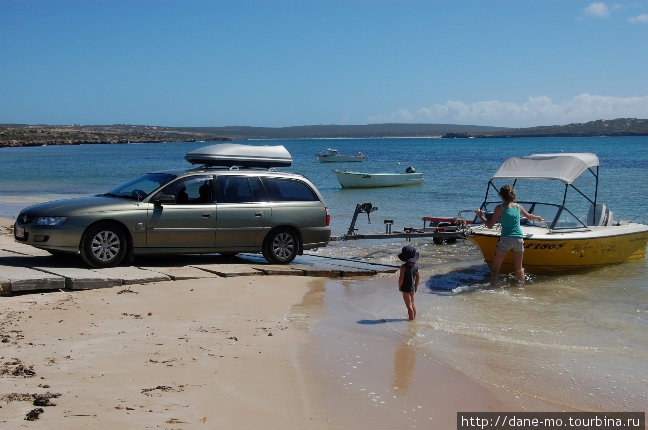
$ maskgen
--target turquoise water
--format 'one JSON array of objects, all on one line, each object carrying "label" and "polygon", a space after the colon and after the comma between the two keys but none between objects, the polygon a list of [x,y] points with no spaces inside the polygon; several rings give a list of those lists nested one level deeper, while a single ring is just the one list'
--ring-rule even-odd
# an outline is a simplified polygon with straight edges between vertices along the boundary
[{"label": "turquoise water", "polygon": [[[508,279],[498,289],[488,287],[488,270],[475,246],[461,241],[453,245],[434,245],[430,240],[414,240],[421,253],[422,288],[417,295],[419,316],[414,326],[403,320],[405,310],[392,278],[327,282],[322,311],[335,312],[334,320],[323,318],[315,333],[331,333],[330,324],[343,325],[348,334],[362,340],[370,327],[372,337],[380,336],[421,352],[428,358],[467,375],[486,386],[506,391],[524,400],[542,399],[560,407],[588,410],[645,410],[648,403],[646,391],[648,376],[648,263],[644,260],[580,273],[557,276],[531,276],[523,287]],[[648,223],[648,137],[604,138],[454,139],[386,139],[255,141],[246,143],[258,145],[283,144],[291,153],[295,164],[288,169],[308,176],[320,189],[332,213],[332,227],[334,235],[346,234],[356,203],[370,202],[379,209],[371,214],[371,224],[362,213],[356,226],[361,233],[384,232],[384,219],[394,219],[394,230],[405,226],[422,227],[422,216],[455,216],[459,210],[477,208],[483,199],[488,179],[507,157],[547,152],[592,152],[598,155],[601,165],[598,201],[606,203],[617,219]],[[207,143],[168,143],[162,144],[53,146],[26,148],[0,148],[0,216],[14,218],[27,203],[103,192],[144,172],[189,166],[183,154]],[[410,165],[426,176],[421,186],[388,189],[342,190],[330,169],[349,168],[371,172],[400,172]],[[396,254],[406,242],[395,240],[337,242],[318,251],[322,255],[357,257],[386,264],[398,264]],[[318,163],[314,154],[330,146],[344,153],[362,152],[371,158],[364,163],[340,164]],[[520,200],[539,198],[553,190],[533,185],[517,195]],[[391,387],[369,387],[373,393],[392,398]],[[370,382],[371,376],[362,377],[362,368],[352,369],[349,375]],[[347,343],[329,354],[349,355]]]},{"label": "turquoise water", "polygon": [[[260,141],[246,142],[257,145],[283,144],[293,156],[294,164],[288,170],[305,174],[318,186],[332,212],[334,234],[345,234],[357,203],[370,202],[380,209],[372,214],[372,224],[358,223],[361,232],[384,231],[383,219],[395,219],[394,228],[420,225],[422,216],[455,216],[459,210],[477,207],[481,203],[487,181],[505,158],[541,152],[594,152],[600,157],[601,167],[600,199],[613,210],[617,219],[633,219],[648,223],[648,202],[644,194],[648,186],[648,138],[558,138],[494,139],[363,139]],[[149,144],[54,146],[19,148],[0,148],[0,216],[15,217],[24,205],[25,197],[31,202],[52,198],[85,195],[103,192],[144,172],[190,166],[183,158],[187,152],[207,143]],[[331,168],[348,168],[373,172],[403,172],[408,165],[425,174],[425,184],[405,188],[352,190],[340,188]],[[315,153],[328,147],[335,147],[342,153],[363,152],[371,158],[366,162],[334,164],[317,162]],[[518,195],[520,201],[528,196]]]}]

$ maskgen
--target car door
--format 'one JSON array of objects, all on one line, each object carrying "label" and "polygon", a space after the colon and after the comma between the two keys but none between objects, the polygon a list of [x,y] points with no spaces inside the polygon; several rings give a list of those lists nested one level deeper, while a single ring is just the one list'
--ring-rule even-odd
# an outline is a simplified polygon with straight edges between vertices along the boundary
[{"label": "car door", "polygon": [[168,185],[158,194],[158,198],[162,203],[154,204],[149,212],[147,227],[147,248],[168,248],[211,249],[215,246],[216,226],[216,207],[213,200],[213,177],[209,175],[200,175],[180,179]]},{"label": "car door", "polygon": [[235,252],[260,250],[265,233],[270,228],[271,212],[267,197],[259,178],[254,176],[234,175],[219,175],[217,179],[217,203],[216,240],[218,249],[237,251]]}]

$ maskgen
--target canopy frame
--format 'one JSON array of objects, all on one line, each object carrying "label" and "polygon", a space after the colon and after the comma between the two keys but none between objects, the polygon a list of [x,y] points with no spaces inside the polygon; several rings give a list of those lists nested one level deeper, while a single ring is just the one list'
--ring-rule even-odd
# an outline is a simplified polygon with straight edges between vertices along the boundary
[{"label": "canopy frame", "polygon": [[[499,197],[499,189],[495,186],[494,180],[513,179],[512,185],[515,189],[518,180],[553,180],[562,182],[564,186],[563,199],[553,219],[549,224],[549,230],[554,229],[563,211],[569,212],[585,228],[589,227],[566,207],[567,194],[570,188],[574,190],[595,207],[597,203],[599,176],[599,161],[597,155],[590,153],[553,153],[549,154],[534,154],[523,157],[514,157],[506,160],[488,182],[484,199],[480,207],[483,211],[490,204],[499,202],[489,201],[489,193],[492,189]],[[593,199],[572,184],[584,171],[588,171],[593,175],[595,183]],[[533,205],[530,209],[531,214],[533,210]]]}]

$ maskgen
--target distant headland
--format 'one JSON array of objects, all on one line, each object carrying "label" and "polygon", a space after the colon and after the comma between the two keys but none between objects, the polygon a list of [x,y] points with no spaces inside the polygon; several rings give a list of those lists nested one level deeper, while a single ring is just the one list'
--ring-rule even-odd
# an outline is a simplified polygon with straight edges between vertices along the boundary
[{"label": "distant headland", "polygon": [[440,124],[410,124],[394,123],[359,125],[317,125],[282,127],[227,126],[223,127],[172,127],[133,125],[44,125],[0,124],[0,147],[89,144],[98,143],[187,142],[202,141],[222,141],[256,139],[376,138],[403,137],[478,138],[529,137],[582,137],[605,136],[648,136],[648,119],[622,118],[611,120],[599,120],[583,123],[525,128],[512,128],[466,125]]}]

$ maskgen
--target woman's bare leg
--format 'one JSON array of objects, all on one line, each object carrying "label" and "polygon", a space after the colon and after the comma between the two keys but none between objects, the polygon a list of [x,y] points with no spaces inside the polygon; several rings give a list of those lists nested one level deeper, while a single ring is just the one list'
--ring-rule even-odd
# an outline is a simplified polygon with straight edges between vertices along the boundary
[{"label": "woman's bare leg", "polygon": [[520,283],[524,283],[525,281],[525,274],[522,262],[523,262],[523,253],[513,253],[514,261],[514,268],[516,277]]},{"label": "woman's bare leg", "polygon": [[491,286],[498,286],[498,278],[501,267],[504,260],[506,256],[506,252],[501,251],[497,250],[492,264],[491,277]]}]

